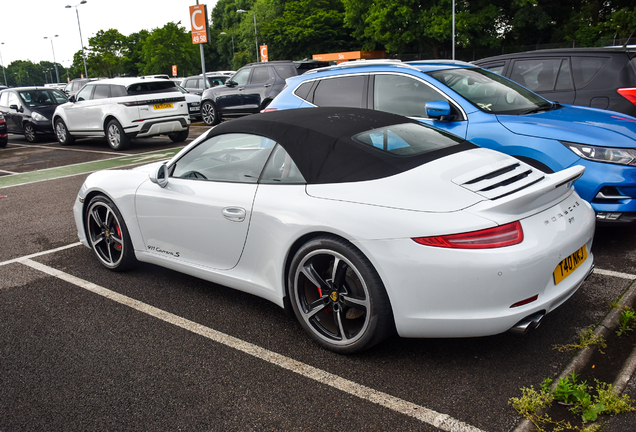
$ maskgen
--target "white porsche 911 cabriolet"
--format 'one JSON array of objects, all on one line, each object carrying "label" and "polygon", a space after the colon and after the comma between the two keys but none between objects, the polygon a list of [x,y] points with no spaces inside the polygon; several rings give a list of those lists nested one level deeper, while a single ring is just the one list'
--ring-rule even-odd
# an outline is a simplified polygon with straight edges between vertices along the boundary
[{"label": "white porsche 911 cabriolet", "polygon": [[590,205],[577,195],[572,185],[584,170],[577,166],[549,175],[506,155],[485,149],[403,117],[378,111],[343,108],[315,108],[264,113],[226,122],[208,131],[167,162],[126,170],[99,171],[87,177],[73,209],[79,237],[105,267],[117,271],[132,268],[137,261],[152,263],[257,295],[292,310],[310,336],[330,350],[347,354],[369,348],[396,331],[401,337],[474,337],[536,327],[543,316],[571,297],[593,269],[592,241],[596,222]]}]

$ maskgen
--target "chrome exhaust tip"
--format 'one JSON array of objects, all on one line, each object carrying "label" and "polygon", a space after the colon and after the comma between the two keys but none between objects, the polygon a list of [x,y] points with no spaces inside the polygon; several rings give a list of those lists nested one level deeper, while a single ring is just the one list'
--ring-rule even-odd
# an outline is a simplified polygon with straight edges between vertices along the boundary
[{"label": "chrome exhaust tip", "polygon": [[542,320],[545,315],[545,311],[541,311],[530,315],[526,317],[521,320],[510,329],[510,332],[515,333],[513,334],[523,335],[532,330],[536,329],[540,324]]}]

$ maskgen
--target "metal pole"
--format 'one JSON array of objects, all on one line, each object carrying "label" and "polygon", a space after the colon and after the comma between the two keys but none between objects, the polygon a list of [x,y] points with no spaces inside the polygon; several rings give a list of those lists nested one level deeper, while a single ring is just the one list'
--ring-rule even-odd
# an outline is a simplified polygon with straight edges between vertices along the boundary
[{"label": "metal pole", "polygon": [[452,0],[452,59],[455,60],[455,0]]},{"label": "metal pole", "polygon": [[[52,37],[48,37],[49,40],[50,38],[52,50],[54,61],[54,65],[56,73],[56,77],[57,81],[55,82],[59,83],[60,81],[58,69],[55,57],[53,42],[53,37],[58,37],[58,35],[56,35]],[[47,39],[47,37],[44,37],[44,39]]]},{"label": "metal pole", "polygon": [[[199,43],[201,62],[202,68],[203,86],[204,90],[208,88],[207,76],[206,75],[205,62],[203,44]],[[199,0],[196,0],[196,4],[199,5]],[[207,15],[205,18],[207,23]]]},{"label": "metal pole", "polygon": [[79,16],[77,6],[75,6],[78,24],[79,31],[80,35],[80,39],[82,52],[83,61],[85,70],[85,78],[88,78],[88,75],[86,63],[84,49],[83,45],[83,41]]},{"label": "metal pole", "polygon": [[257,52],[256,59],[258,63],[259,61],[259,52],[257,38],[257,30],[256,21],[255,10],[253,10],[254,22],[255,32],[255,36],[256,54]]}]

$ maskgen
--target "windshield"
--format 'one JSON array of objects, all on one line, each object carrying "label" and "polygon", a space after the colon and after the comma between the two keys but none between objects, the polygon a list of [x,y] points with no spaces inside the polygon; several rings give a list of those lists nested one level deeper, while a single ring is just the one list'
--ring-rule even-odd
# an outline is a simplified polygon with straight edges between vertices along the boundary
[{"label": "windshield", "polygon": [[61,92],[57,90],[41,89],[34,90],[20,91],[19,93],[21,98],[26,105],[30,107],[48,105],[58,105],[67,102],[67,97]]},{"label": "windshield", "polygon": [[490,71],[478,68],[472,69],[454,69],[435,71],[427,74],[449,87],[484,112],[495,114],[525,114],[552,109],[558,107],[545,99],[516,83]]}]

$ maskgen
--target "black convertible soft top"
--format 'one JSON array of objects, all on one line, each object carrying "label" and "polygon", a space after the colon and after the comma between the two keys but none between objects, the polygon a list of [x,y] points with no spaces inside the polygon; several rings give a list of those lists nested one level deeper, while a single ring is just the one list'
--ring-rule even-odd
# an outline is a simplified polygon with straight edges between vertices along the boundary
[{"label": "black convertible soft top", "polygon": [[[473,144],[455,136],[421,124],[417,121],[401,116],[379,111],[354,108],[330,107],[319,107],[276,111],[252,115],[225,122],[215,127],[209,132],[208,137],[231,133],[245,133],[263,136],[272,139],[284,147],[308,183],[313,184],[349,182],[372,180],[391,176],[411,169],[433,160],[458,152],[474,148]],[[403,155],[380,150],[353,138],[361,133],[400,124],[413,124],[421,128],[422,138],[430,142],[452,140],[454,144],[432,151],[411,155]]]}]

